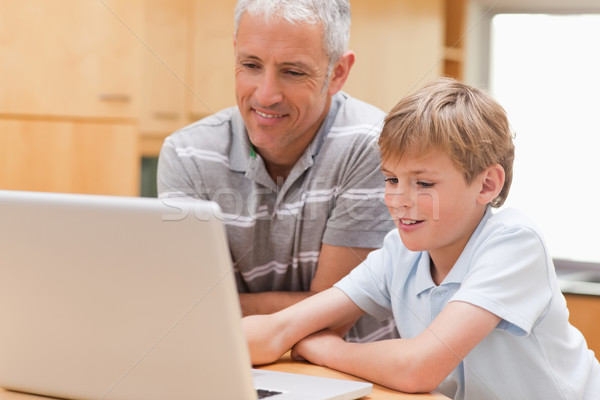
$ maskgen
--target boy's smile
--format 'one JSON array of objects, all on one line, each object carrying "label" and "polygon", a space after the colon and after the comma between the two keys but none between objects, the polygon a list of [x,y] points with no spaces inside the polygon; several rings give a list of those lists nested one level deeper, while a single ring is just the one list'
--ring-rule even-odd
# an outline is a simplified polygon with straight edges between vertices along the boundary
[{"label": "boy's smile", "polygon": [[467,184],[464,175],[446,153],[438,150],[434,150],[423,156],[408,151],[398,163],[382,161],[382,171],[386,177],[385,203],[399,231],[404,246],[413,251],[428,251],[437,268],[449,271],[456,261],[485,212],[486,205],[478,201],[482,186],[482,175],[476,177],[471,184]]}]

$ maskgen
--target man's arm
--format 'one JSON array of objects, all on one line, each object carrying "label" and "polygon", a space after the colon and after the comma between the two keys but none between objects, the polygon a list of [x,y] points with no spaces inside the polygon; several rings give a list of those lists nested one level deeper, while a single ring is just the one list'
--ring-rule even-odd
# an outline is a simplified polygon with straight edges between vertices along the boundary
[{"label": "man's arm", "polygon": [[281,292],[241,293],[240,298],[243,316],[259,314],[270,314],[281,310],[306,298],[331,287],[365,259],[368,254],[375,249],[369,248],[357,248],[334,246],[323,243],[320,253],[316,272],[308,292]]}]

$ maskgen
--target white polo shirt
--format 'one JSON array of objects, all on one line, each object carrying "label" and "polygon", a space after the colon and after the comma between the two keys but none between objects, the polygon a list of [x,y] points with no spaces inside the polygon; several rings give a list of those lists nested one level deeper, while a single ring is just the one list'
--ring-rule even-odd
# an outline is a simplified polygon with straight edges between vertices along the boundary
[{"label": "white polo shirt", "polygon": [[438,388],[439,392],[456,399],[600,399],[600,365],[580,332],[569,323],[565,298],[560,291],[553,264],[541,235],[532,222],[516,210],[505,210],[495,214],[489,208],[455,265],[442,284],[436,286],[431,278],[429,253],[425,252],[411,252],[403,246],[397,229],[386,235],[383,248],[370,254],[367,260],[336,285],[343,291],[361,308],[372,315],[383,317],[392,312],[402,339],[415,337],[427,327],[449,301],[464,301],[483,308],[503,318],[496,329],[474,348]]}]

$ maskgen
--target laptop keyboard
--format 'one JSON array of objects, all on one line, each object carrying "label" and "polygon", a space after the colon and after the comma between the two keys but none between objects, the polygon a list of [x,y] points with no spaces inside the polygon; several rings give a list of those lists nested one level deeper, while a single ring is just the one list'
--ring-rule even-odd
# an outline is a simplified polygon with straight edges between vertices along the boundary
[{"label": "laptop keyboard", "polygon": [[270,397],[276,395],[280,394],[283,392],[271,391],[263,389],[256,389],[257,391],[258,399],[262,399]]}]

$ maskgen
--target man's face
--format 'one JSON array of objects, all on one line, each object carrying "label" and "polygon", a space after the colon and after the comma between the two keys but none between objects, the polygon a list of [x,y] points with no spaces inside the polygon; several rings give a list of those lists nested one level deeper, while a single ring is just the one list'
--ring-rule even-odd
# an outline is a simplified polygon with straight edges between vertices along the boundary
[{"label": "man's face", "polygon": [[261,16],[254,16],[247,13],[240,20],[235,47],[235,78],[237,103],[245,123],[251,141],[265,159],[272,162],[286,162],[292,154],[297,159],[311,141],[327,113],[330,101],[330,97],[327,73],[329,59],[323,47],[323,34],[320,25],[292,24],[280,19],[267,21]]}]

